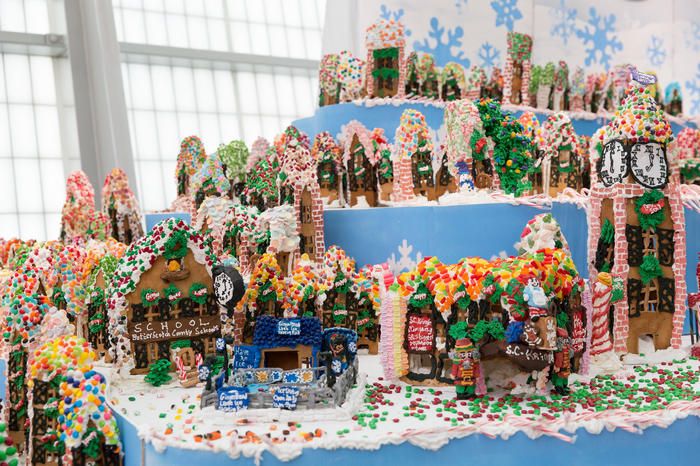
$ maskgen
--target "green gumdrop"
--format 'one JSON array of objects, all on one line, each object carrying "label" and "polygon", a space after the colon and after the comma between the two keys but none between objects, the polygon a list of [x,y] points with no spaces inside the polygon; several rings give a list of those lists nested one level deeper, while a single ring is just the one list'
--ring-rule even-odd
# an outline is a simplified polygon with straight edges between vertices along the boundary
[{"label": "green gumdrop", "polygon": [[9,446],[5,452],[8,456],[11,456],[17,453],[17,448],[14,446]]},{"label": "green gumdrop", "polygon": [[18,464],[19,464],[17,459],[12,459],[12,460],[8,462],[8,466],[18,466]]},{"label": "green gumdrop", "polygon": [[6,459],[6,455],[4,451],[0,451],[0,461],[4,461]]}]

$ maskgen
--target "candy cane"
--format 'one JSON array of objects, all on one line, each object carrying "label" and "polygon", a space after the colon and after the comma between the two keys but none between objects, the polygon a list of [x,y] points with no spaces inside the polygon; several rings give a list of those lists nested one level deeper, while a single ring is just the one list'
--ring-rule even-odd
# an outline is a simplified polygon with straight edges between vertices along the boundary
[{"label": "candy cane", "polygon": [[594,356],[614,350],[609,335],[609,308],[612,295],[612,278],[608,273],[602,272],[598,274],[596,283],[593,286],[593,295],[592,299],[593,313],[593,317],[591,345],[591,355]]},{"label": "candy cane", "polygon": [[175,359],[175,366],[176,364],[178,378],[183,381],[186,377],[186,372],[183,360],[180,356],[176,356]]}]

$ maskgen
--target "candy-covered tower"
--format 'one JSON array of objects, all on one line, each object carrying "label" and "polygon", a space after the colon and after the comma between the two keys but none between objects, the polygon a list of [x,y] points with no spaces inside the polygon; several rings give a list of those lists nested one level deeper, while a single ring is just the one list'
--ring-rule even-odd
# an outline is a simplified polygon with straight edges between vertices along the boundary
[{"label": "candy-covered tower", "polygon": [[589,222],[589,256],[590,276],[594,280],[599,272],[609,271],[624,282],[625,299],[616,302],[613,314],[614,348],[618,353],[638,353],[638,336],[653,335],[655,349],[679,348],[686,307],[685,256],[685,221],[679,186],[672,131],[661,108],[657,105],[649,89],[634,82],[627,88],[626,95],[609,124],[597,133],[591,146],[592,171],[591,184],[591,206]]},{"label": "candy-covered tower", "polygon": [[434,181],[432,163],[432,139],[424,115],[419,111],[412,109],[407,109],[402,113],[399,126],[395,134],[395,148],[394,171],[395,175],[394,184],[394,200],[399,202],[414,199],[416,195],[422,195],[426,197],[433,197]]},{"label": "candy-covered tower", "polygon": [[549,116],[542,127],[544,158],[544,183],[543,192],[555,197],[568,187],[578,191],[581,187],[581,180],[578,157],[578,139],[570,119],[565,113],[560,112]]},{"label": "candy-covered tower", "polygon": [[504,71],[503,102],[515,104],[526,103],[529,101],[528,91],[530,79],[531,69],[532,37],[528,35],[510,31],[507,36],[508,50]]},{"label": "candy-covered tower", "polygon": [[367,64],[367,94],[371,97],[403,97],[405,90],[405,66],[404,51],[405,45],[404,28],[401,23],[391,20],[381,19],[369,27],[366,32]]},{"label": "candy-covered tower", "polygon": [[102,191],[102,211],[109,219],[111,227],[112,236],[117,240],[125,244],[129,244],[143,235],[142,219],[137,199],[130,187],[126,173],[120,168],[114,168],[107,176],[104,183]]}]

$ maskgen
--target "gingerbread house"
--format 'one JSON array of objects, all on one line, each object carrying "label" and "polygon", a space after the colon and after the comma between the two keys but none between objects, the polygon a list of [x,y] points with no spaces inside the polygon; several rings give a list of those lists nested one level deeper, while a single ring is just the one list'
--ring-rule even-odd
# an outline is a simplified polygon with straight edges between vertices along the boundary
[{"label": "gingerbread house", "polygon": [[366,76],[367,84],[367,94],[371,97],[403,97],[405,90],[405,62],[404,51],[405,45],[404,28],[401,22],[390,20],[381,19],[368,28],[366,32],[367,64]]},{"label": "gingerbread house", "polygon": [[343,188],[345,175],[341,148],[329,132],[322,132],[316,135],[312,149],[311,154],[316,163],[317,169],[317,177],[319,184],[321,196],[326,204],[330,204],[335,202],[341,205],[344,203]]},{"label": "gingerbread house", "polygon": [[528,179],[532,187],[531,192],[534,194],[539,194],[543,192],[542,168],[544,157],[544,151],[539,149],[544,146],[544,141],[542,129],[535,113],[527,111],[522,113],[518,120],[522,126],[525,134],[531,142],[530,150],[532,155],[533,161],[532,167],[528,173]]},{"label": "gingerbread house", "polygon": [[142,236],[143,232],[142,218],[137,199],[130,187],[126,173],[121,168],[114,168],[107,176],[104,183],[102,191],[102,213],[106,215],[109,219],[112,235],[116,240],[128,245]]},{"label": "gingerbread house", "polygon": [[487,81],[486,73],[483,68],[473,64],[466,79],[465,94],[466,99],[471,100],[476,100],[480,98],[482,93],[482,88],[486,85]]},{"label": "gingerbread house", "polygon": [[611,314],[614,333],[614,350],[619,353],[637,353],[639,336],[652,334],[655,349],[679,348],[686,310],[685,253],[685,224],[676,161],[676,150],[670,125],[648,89],[634,81],[627,90],[626,95],[609,124],[595,134],[591,147],[591,209],[589,215],[589,253],[590,275],[594,280],[599,272],[605,271],[622,280],[625,298],[616,303]]},{"label": "gingerbread house", "polygon": [[503,99],[503,91],[504,81],[502,72],[500,68],[495,65],[492,70],[491,75],[488,80],[484,88],[482,97],[492,99],[499,102]]},{"label": "gingerbread house", "polygon": [[281,318],[283,314],[282,304],[283,298],[283,282],[284,278],[274,253],[263,253],[257,261],[251,273],[247,289],[234,314],[235,328],[239,330],[234,334],[234,338],[237,343],[251,344],[258,316],[267,315]]},{"label": "gingerbread house", "polygon": [[376,157],[369,130],[358,121],[352,120],[343,126],[339,139],[343,149],[343,159],[347,176],[347,182],[348,194],[346,198],[350,207],[364,201],[367,205],[374,207],[378,206],[377,197],[377,186]]},{"label": "gingerbread house", "polygon": [[254,257],[258,254],[264,253],[269,243],[269,231],[262,231],[258,224],[258,211],[256,207],[252,206],[235,205],[225,214],[222,244],[222,257],[231,257],[237,259],[239,268],[246,275],[255,262]]},{"label": "gingerbread house", "polygon": [[91,272],[86,285],[86,295],[87,315],[82,333],[83,337],[87,339],[93,349],[97,354],[98,360],[108,355],[108,351],[110,347],[110,340],[108,332],[108,321],[106,299],[106,291],[109,280],[116,270],[119,259],[111,254],[105,254]]},{"label": "gingerbread house", "polygon": [[580,112],[584,111],[584,102],[586,91],[585,75],[583,70],[580,66],[575,69],[569,84],[569,110],[573,112]]},{"label": "gingerbread house", "polygon": [[243,196],[248,205],[257,207],[260,212],[262,212],[269,208],[279,205],[279,193],[277,185],[277,181],[279,172],[279,165],[276,159],[274,148],[268,148],[266,156],[256,162],[248,171]]},{"label": "gingerbread house", "polygon": [[223,219],[227,211],[236,204],[230,197],[231,183],[226,174],[224,165],[220,158],[215,155],[207,159],[192,179],[192,190],[196,193],[195,204],[198,208],[195,221],[191,223],[194,228],[204,234],[211,235],[212,239],[212,247],[215,254],[220,254],[224,223]]},{"label": "gingerbread house", "polygon": [[383,128],[374,128],[370,135],[374,154],[378,187],[378,193],[379,201],[389,201],[393,190],[394,178],[392,154],[392,147],[385,136]]},{"label": "gingerbread house", "polygon": [[[447,159],[447,169],[453,179],[457,181],[460,190],[469,191],[474,189],[475,185],[472,173],[474,161],[471,141],[473,134],[483,133],[479,112],[475,105],[468,100],[459,100],[446,103],[445,107],[446,145],[445,155]],[[479,153],[485,152],[484,147]]]},{"label": "gingerbread house", "polygon": [[555,197],[567,188],[579,191],[582,187],[582,178],[580,170],[578,139],[570,119],[565,113],[556,113],[549,116],[542,126],[543,142],[541,148],[544,152],[543,167],[543,183],[542,191],[550,196]]},{"label": "gingerbread house", "polygon": [[339,88],[339,102],[348,102],[365,97],[365,89],[366,63],[361,59],[353,55],[347,51],[340,51],[338,65],[336,69],[336,78]]},{"label": "gingerbread house", "polygon": [[466,91],[466,82],[464,69],[460,64],[453,62],[449,62],[444,67],[441,74],[440,83],[441,89],[440,93],[442,101],[460,100]]},{"label": "gingerbread house", "polygon": [[567,104],[568,100],[569,72],[567,62],[560,60],[555,72],[553,85],[552,108],[555,112],[562,111],[569,107]]},{"label": "gingerbread house", "polygon": [[354,281],[355,269],[355,263],[353,259],[348,257],[343,249],[333,245],[326,252],[324,256],[322,273],[326,298],[323,302],[322,313],[322,324],[324,328],[341,327],[352,329],[356,329],[357,311],[353,302],[354,296],[351,290]]},{"label": "gingerbread house", "polygon": [[507,44],[508,48],[504,70],[503,102],[514,104],[528,103],[529,99],[528,89],[529,89],[532,47],[532,37],[526,34],[509,31],[507,37]]},{"label": "gingerbread house", "polygon": [[439,82],[434,60],[432,55],[424,53],[411,52],[406,60],[406,87],[405,94],[409,97],[423,97],[429,99],[435,99],[439,98]]},{"label": "gingerbread house", "polygon": [[693,184],[700,185],[700,130],[693,128],[687,127],[680,131],[677,137],[678,159],[680,174],[680,182],[686,184]]},{"label": "gingerbread house", "polygon": [[683,113],[682,91],[679,83],[674,81],[667,85],[664,91],[664,107],[667,113],[673,116],[676,116]]},{"label": "gingerbread house", "polygon": [[338,54],[326,54],[322,57],[319,69],[319,107],[335,104],[339,102],[340,89],[337,74],[337,70],[339,62],[339,58]]},{"label": "gingerbread house", "polygon": [[190,214],[192,224],[195,221],[197,209],[195,205],[194,198],[196,193],[191,188],[192,179],[199,168],[203,164],[206,159],[206,153],[199,137],[193,135],[186,137],[181,141],[179,153],[177,159],[175,175],[177,190],[177,196],[168,210],[171,212],[184,212]]},{"label": "gingerbread house", "polygon": [[536,108],[545,109],[549,108],[551,93],[554,82],[554,78],[556,73],[555,63],[549,62],[544,66],[532,72],[535,81],[537,82],[537,88],[535,100],[536,100]]},{"label": "gingerbread house", "polygon": [[84,239],[88,236],[88,232],[90,220],[94,217],[95,207],[94,190],[86,174],[82,170],[77,170],[69,175],[66,181],[66,198],[62,209],[60,238],[64,241],[71,241],[77,238]]},{"label": "gingerbread house", "polygon": [[413,109],[407,109],[402,113],[395,137],[394,174],[395,172],[393,200],[399,202],[411,200],[420,195],[432,200],[435,194],[434,188],[435,184],[432,162],[432,156],[433,144],[429,128],[422,113]]},{"label": "gingerbread house", "polygon": [[203,237],[180,220],[171,218],[158,223],[149,234],[131,245],[112,276],[107,293],[107,303],[109,319],[110,352],[118,367],[133,364],[132,374],[142,374],[148,372],[149,366],[159,360],[171,358],[171,344],[187,339],[196,353],[204,356],[215,353],[215,339],[220,336],[221,318],[219,308],[213,295],[211,269],[215,259]]}]

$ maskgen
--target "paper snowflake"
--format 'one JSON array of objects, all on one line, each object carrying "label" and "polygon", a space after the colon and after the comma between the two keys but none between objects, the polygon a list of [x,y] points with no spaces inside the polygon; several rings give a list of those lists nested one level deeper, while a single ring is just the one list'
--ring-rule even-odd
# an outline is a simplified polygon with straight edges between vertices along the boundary
[{"label": "paper snowflake", "polygon": [[623,45],[615,34],[615,26],[616,16],[612,14],[605,16],[599,14],[595,7],[591,7],[589,11],[589,18],[585,27],[576,31],[576,35],[581,39],[584,44],[589,46],[586,51],[585,65],[589,66],[593,63],[599,63],[607,70],[610,66],[610,62],[613,54],[623,49]]},{"label": "paper snowflake", "polygon": [[454,0],[455,6],[459,15],[460,14],[462,13],[462,7],[466,7],[468,0]]},{"label": "paper snowflake", "polygon": [[481,46],[478,51],[478,56],[480,59],[480,66],[488,72],[490,72],[493,67],[500,65],[500,51],[488,42],[484,42]]},{"label": "paper snowflake", "polygon": [[[464,35],[464,31],[461,26],[457,26],[454,30],[450,29],[446,31],[445,27],[441,27],[437,17],[432,17],[430,21],[430,30],[427,35],[435,41],[435,45],[431,47],[428,37],[421,42],[415,40],[413,48],[416,51],[428,53],[433,56],[437,66],[443,66],[449,62],[456,62],[462,65],[467,70],[470,66],[470,60],[464,56],[464,52],[460,49],[462,45],[462,39]],[[447,31],[447,41],[444,40],[444,35]]]},{"label": "paper snowflake", "polygon": [[691,22],[690,27],[686,30],[685,35],[685,41],[687,46],[691,49],[696,52],[700,52],[700,22]]},{"label": "paper snowflake", "polygon": [[700,113],[700,64],[699,64],[695,75],[692,80],[686,81],[686,86],[688,94],[691,96],[690,102],[691,102],[690,112],[689,113],[693,115]]},{"label": "paper snowflake", "polygon": [[523,15],[517,6],[517,0],[494,0],[490,2],[491,8],[496,12],[496,20],[495,25],[497,27],[505,25],[508,31],[513,31],[515,21],[522,19]]},{"label": "paper snowflake", "polygon": [[654,66],[661,66],[665,62],[667,54],[666,50],[664,46],[664,41],[659,37],[653,34],[650,38],[649,44],[647,48],[647,56],[650,63]]},{"label": "paper snowflake", "polygon": [[406,239],[404,239],[398,249],[400,256],[398,262],[394,253],[386,260],[390,271],[396,276],[403,272],[411,270],[415,268],[418,262],[420,262],[423,258],[421,251],[416,252],[415,260],[410,256],[413,251],[413,246],[409,245]]},{"label": "paper snowflake", "polygon": [[568,8],[565,0],[560,0],[558,6],[555,6],[550,9],[550,15],[554,20],[552,28],[550,30],[551,37],[560,37],[564,44],[567,44],[570,36],[574,35],[576,31],[576,24],[577,10],[574,8]]}]

